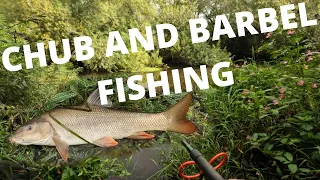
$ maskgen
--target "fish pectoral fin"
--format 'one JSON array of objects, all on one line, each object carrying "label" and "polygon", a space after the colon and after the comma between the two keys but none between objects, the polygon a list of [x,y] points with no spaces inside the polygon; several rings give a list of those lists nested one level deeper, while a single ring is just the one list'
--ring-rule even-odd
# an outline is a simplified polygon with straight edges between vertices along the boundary
[{"label": "fish pectoral fin", "polygon": [[119,143],[118,142],[114,140],[111,136],[108,136],[101,138],[94,141],[92,142],[96,145],[102,147],[110,147],[115,146]]},{"label": "fish pectoral fin", "polygon": [[142,132],[137,132],[129,136],[128,138],[132,139],[136,139],[140,140],[145,139],[151,139],[155,137],[154,135],[151,135],[145,132],[141,131]]},{"label": "fish pectoral fin", "polygon": [[68,158],[68,151],[69,147],[68,143],[67,143],[61,139],[59,135],[55,133],[54,132],[53,140],[55,144],[56,148],[58,151],[60,155],[65,162],[67,162]]}]

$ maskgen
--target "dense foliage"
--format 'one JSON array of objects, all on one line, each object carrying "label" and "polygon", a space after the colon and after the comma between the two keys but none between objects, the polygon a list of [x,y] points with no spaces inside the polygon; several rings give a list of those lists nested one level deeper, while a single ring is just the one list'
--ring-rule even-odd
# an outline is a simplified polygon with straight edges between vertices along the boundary
[{"label": "dense foliage", "polygon": [[[248,64],[244,62],[242,66],[236,65],[233,71],[237,80],[232,87],[218,88],[213,87],[206,91],[199,92],[200,102],[204,102],[199,108],[199,112],[207,112],[209,117],[200,119],[199,126],[203,128],[201,136],[191,137],[189,141],[196,142],[198,148],[204,150],[208,157],[221,151],[227,151],[230,155],[229,166],[221,171],[230,177],[246,177],[246,179],[292,179],[319,178],[320,158],[319,146],[320,142],[319,131],[320,105],[318,100],[320,95],[318,84],[319,85],[320,56],[316,41],[307,36],[303,32],[284,31],[280,30],[273,34],[269,34],[265,43],[257,51],[268,51],[274,64],[273,66],[266,64],[258,66],[254,63]],[[283,45],[279,47],[273,43],[281,36]],[[169,159],[180,159],[178,153],[172,155]],[[180,160],[172,164],[181,164]],[[199,118],[199,114],[194,116]],[[192,141],[194,137],[197,141]]]},{"label": "dense foliage", "polygon": [[[46,0],[31,2],[25,1],[11,2],[7,4],[2,4],[2,12],[13,12],[5,15],[5,21],[11,25],[4,27],[8,33],[14,34],[16,39],[23,39],[30,43],[34,43],[40,41],[46,42],[51,40],[55,40],[59,48],[59,53],[63,53],[61,46],[61,39],[69,38],[71,40],[76,36],[86,35],[92,38],[95,51],[95,55],[90,61],[76,62],[73,57],[72,63],[76,66],[86,67],[88,70],[99,71],[118,71],[123,70],[127,71],[138,70],[145,67],[161,67],[163,64],[162,57],[176,61],[175,63],[183,63],[189,65],[204,63],[212,65],[216,62],[224,59],[228,59],[228,54],[218,47],[204,44],[200,45],[192,45],[189,39],[188,24],[188,20],[196,17],[194,13],[197,9],[196,3],[176,3],[172,4],[167,1],[156,2],[139,0],[125,1],[108,1],[102,0],[92,1],[84,0],[78,1],[70,0],[52,1]],[[112,31],[119,31],[130,53],[130,44],[129,40],[128,29],[133,28],[138,28],[144,35],[146,26],[152,26],[153,30],[155,46],[156,50],[147,52],[141,47],[139,47],[140,51],[124,55],[117,53],[110,57],[105,57],[106,47],[108,35]],[[170,23],[176,26],[179,31],[179,42],[172,49],[162,52],[162,56],[159,56],[160,51],[157,44],[156,36],[155,25],[162,23]],[[200,48],[205,49],[205,55],[201,55]],[[200,58],[202,62],[195,61]],[[19,12],[18,16],[16,12]]]},{"label": "dense foliage", "polygon": [[[44,160],[35,161],[36,148],[32,146],[12,146],[7,139],[15,128],[35,116],[58,106],[76,105],[84,102],[89,93],[97,87],[97,81],[103,79],[129,76],[133,71],[137,72],[149,68],[160,68],[173,65],[196,67],[203,64],[211,66],[220,61],[233,60],[234,85],[224,88],[213,86],[208,90],[194,92],[193,111],[188,114],[189,118],[198,125],[197,133],[191,136],[184,136],[208,158],[224,150],[229,154],[229,161],[218,171],[227,178],[262,179],[317,179],[320,175],[320,100],[320,27],[316,26],[291,30],[284,30],[280,27],[277,31],[270,33],[231,39],[224,36],[220,41],[195,44],[191,43],[188,20],[200,16],[205,17],[209,23],[208,29],[212,32],[215,16],[228,13],[232,27],[236,28],[234,13],[241,11],[251,11],[256,17],[258,8],[273,7],[279,10],[279,6],[299,1],[281,0],[244,1],[220,0],[175,1],[167,0],[132,0],[128,1],[96,0],[50,0],[16,1],[10,0],[0,4],[0,55],[7,47],[29,44],[35,51],[35,43],[56,40],[58,47],[58,53],[62,55],[61,39],[86,35],[91,37],[96,51],[93,59],[77,63],[73,55],[70,63],[59,65],[51,63],[48,56],[48,67],[40,67],[35,59],[35,68],[16,72],[9,72],[0,64],[0,168],[0,175],[10,178],[12,176],[23,178],[39,177],[43,179],[97,179],[112,176],[124,176],[129,174],[117,159],[101,159],[88,155],[77,164],[60,165],[56,163],[58,155],[54,149],[46,148],[42,151],[50,152]],[[159,49],[155,40],[156,50],[147,52],[140,46],[138,52],[125,55],[116,52],[112,57],[105,57],[107,38],[110,31],[119,31],[125,42],[129,48],[128,28],[138,28],[141,32],[145,32],[145,26],[152,26],[155,37],[155,24],[170,23],[175,25],[179,32],[179,40],[172,48]],[[166,175],[170,178],[176,178],[178,165],[190,158],[180,143],[181,134],[170,133],[172,148],[169,153],[164,151],[163,169],[156,176]],[[115,107],[123,109],[147,112],[159,112],[174,104],[183,95],[170,95],[151,99],[145,98],[141,100],[119,103],[114,100]],[[319,18],[320,1],[306,1],[309,18]],[[10,57],[11,63],[24,63],[23,52]],[[88,74],[93,71],[108,72],[100,76],[80,76],[80,72]],[[185,170],[190,173],[198,172],[197,168]],[[258,19],[254,19],[254,26],[259,29]],[[125,73],[109,73],[125,71]],[[294,20],[299,22],[299,16]]]}]

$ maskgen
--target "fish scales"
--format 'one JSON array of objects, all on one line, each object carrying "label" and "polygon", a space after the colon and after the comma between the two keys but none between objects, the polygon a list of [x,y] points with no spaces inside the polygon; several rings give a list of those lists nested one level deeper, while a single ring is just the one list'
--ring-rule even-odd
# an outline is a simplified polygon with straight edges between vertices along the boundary
[{"label": "fish scales", "polygon": [[[102,138],[106,136],[110,136],[116,139],[121,139],[129,136],[137,132],[143,131],[154,130],[159,130],[163,131],[167,130],[168,126],[171,122],[171,119],[167,117],[164,113],[151,114],[145,113],[140,113],[121,111],[98,107],[93,106],[95,107],[91,107],[91,111],[85,111],[70,109],[58,109],[54,110],[49,114],[53,117],[82,137],[90,142]],[[62,130],[61,135],[66,136],[71,140],[70,144],[83,144],[83,141],[69,132],[63,129],[59,128],[58,129]],[[56,126],[60,126],[58,123],[52,123]],[[75,139],[79,139],[75,141]]]}]

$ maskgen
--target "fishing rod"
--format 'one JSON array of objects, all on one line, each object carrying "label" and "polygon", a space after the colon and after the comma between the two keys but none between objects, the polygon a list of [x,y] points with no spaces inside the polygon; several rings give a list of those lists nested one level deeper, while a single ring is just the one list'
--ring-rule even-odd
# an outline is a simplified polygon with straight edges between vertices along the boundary
[{"label": "fishing rod", "polygon": [[[182,140],[182,143],[186,148],[190,155],[193,160],[194,161],[188,161],[182,164],[181,165],[178,170],[179,175],[183,178],[188,179],[194,179],[198,178],[202,179],[204,177],[208,180],[224,180],[224,178],[215,170],[219,168],[226,162],[227,158],[227,154],[223,152],[218,154],[215,156],[208,162],[197,149],[195,149],[189,144],[184,140]],[[200,173],[193,175],[184,175],[182,171],[184,167],[189,166],[195,164],[201,169]],[[216,166],[213,168],[211,165],[215,160],[219,158],[219,157],[223,157],[222,161]]]}]

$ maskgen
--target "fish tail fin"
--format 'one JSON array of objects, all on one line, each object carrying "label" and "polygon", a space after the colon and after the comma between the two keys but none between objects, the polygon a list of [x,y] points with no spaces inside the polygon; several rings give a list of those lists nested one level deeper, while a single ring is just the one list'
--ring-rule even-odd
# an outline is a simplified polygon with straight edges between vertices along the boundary
[{"label": "fish tail fin", "polygon": [[165,112],[168,116],[172,118],[172,122],[169,126],[167,130],[170,131],[187,134],[190,134],[194,132],[196,128],[195,124],[192,122],[188,120],[186,120],[186,113],[187,113],[192,100],[192,95],[189,93],[176,104],[170,108],[170,109]]}]

